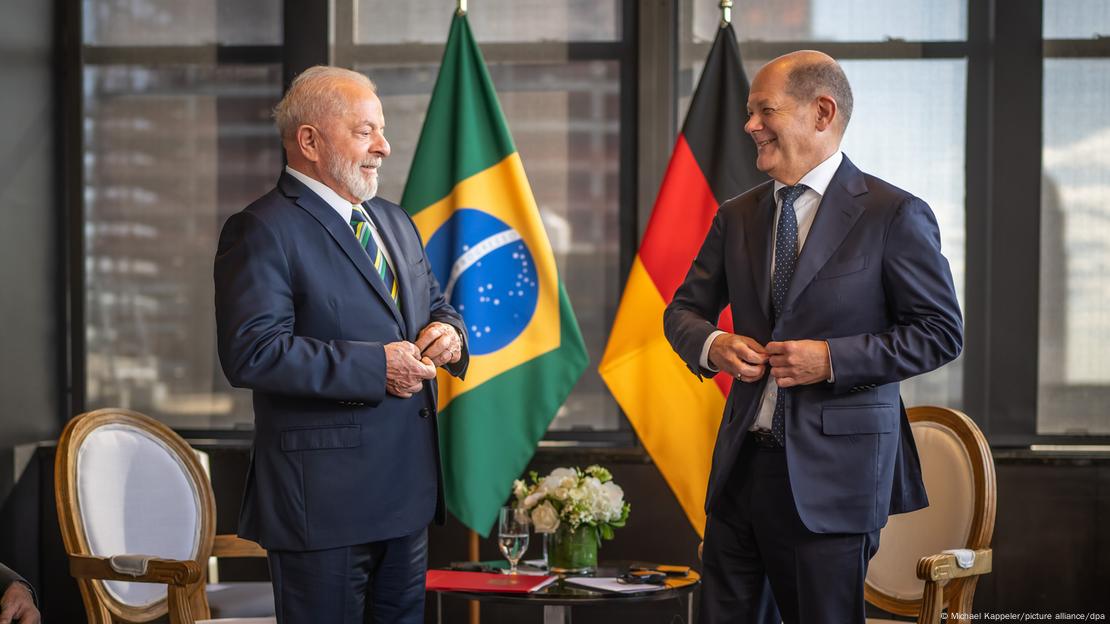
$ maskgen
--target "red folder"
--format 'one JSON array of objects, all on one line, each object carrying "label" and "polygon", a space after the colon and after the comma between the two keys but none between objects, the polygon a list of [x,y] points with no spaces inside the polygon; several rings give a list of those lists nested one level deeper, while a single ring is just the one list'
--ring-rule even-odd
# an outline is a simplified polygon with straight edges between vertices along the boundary
[{"label": "red folder", "polygon": [[497,593],[528,593],[537,591],[558,579],[555,576],[522,575],[524,574],[511,575],[495,573],[456,571],[451,570],[428,570],[426,577],[426,591],[484,592]]}]

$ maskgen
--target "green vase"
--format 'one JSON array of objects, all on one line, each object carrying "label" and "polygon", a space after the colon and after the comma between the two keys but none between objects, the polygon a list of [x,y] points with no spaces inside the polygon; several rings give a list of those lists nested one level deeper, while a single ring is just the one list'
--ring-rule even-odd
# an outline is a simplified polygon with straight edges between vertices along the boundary
[{"label": "green vase", "polygon": [[583,525],[576,529],[571,529],[568,523],[561,523],[558,529],[551,535],[548,553],[549,568],[553,572],[563,574],[577,574],[594,572],[597,567],[598,541],[598,532],[596,527]]}]

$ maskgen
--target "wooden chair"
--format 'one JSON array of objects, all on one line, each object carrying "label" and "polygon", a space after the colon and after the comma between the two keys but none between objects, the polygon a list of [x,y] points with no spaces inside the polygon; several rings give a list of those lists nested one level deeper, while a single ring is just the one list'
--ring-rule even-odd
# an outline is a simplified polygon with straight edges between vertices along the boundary
[{"label": "wooden chair", "polygon": [[168,613],[170,624],[215,623],[262,624],[275,622],[274,618],[238,618],[211,620],[204,570],[210,556],[257,557],[267,554],[259,545],[232,535],[214,535],[215,507],[211,485],[193,449],[168,427],[135,411],[108,408],[82,414],[69,421],[59,440],[55,464],[55,498],[64,544],[69,556],[71,573],[79,585],[90,624],[138,623],[151,621]]},{"label": "wooden chair", "polygon": [[[996,485],[994,463],[988,443],[976,424],[962,412],[940,407],[914,407],[907,411],[919,453],[930,506],[919,511],[893,516],[881,534],[879,551],[870,563],[864,597],[872,604],[889,613],[917,618],[919,624],[940,624],[942,609],[948,608],[950,622],[953,614],[971,613],[973,596],[978,577],[991,571],[992,555],[990,544],[994,529],[996,509]],[[943,552],[950,549],[967,549],[975,553],[974,564],[967,568],[958,566],[956,555]],[[869,624],[894,622],[890,620],[868,619]]]}]

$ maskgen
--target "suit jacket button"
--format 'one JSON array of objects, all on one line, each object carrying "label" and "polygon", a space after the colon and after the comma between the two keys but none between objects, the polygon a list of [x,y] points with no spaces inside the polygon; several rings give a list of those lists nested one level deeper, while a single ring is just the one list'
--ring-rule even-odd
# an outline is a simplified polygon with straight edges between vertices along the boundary
[{"label": "suit jacket button", "polygon": [[431,409],[426,407],[424,407],[419,411],[419,415],[423,418],[429,418],[431,414]]}]

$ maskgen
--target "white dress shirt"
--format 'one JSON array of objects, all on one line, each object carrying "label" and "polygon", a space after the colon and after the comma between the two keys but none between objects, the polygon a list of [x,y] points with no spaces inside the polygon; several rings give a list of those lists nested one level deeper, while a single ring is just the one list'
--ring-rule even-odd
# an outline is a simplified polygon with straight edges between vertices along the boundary
[{"label": "white dress shirt", "polygon": [[[804,175],[798,183],[809,187],[795,202],[794,206],[798,228],[798,253],[800,254],[812,225],[822,199],[843,158],[842,152],[838,151]],[[769,375],[769,364],[767,380],[758,416],[751,430],[770,430],[774,411],[777,400],[778,386],[775,379]],[[718,370],[709,361],[708,356],[711,344],[715,338],[725,332],[718,330],[710,334],[703,346],[699,362],[703,368],[714,371]],[[776,208],[772,233],[776,232],[781,213],[782,203],[779,191],[787,186],[775,180],[773,187],[773,191]],[[775,264],[774,249],[772,245],[772,254],[770,274],[773,275]],[[834,379],[831,370],[831,355],[829,382]]]},{"label": "white dress shirt", "polygon": [[[334,209],[349,227],[354,208],[352,204],[326,185],[319,181],[287,165],[285,171],[304,184]],[[369,223],[371,234],[376,244],[383,254],[385,260],[393,272],[396,280],[399,276],[394,262],[372,218]]]}]

